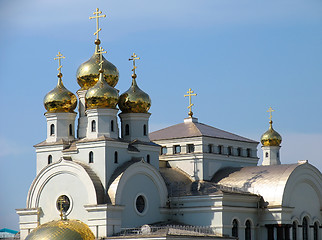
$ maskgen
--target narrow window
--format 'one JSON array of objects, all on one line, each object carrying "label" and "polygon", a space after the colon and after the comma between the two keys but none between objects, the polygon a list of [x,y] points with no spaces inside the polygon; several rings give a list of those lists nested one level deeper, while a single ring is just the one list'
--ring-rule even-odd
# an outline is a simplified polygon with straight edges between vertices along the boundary
[{"label": "narrow window", "polygon": [[93,153],[91,150],[89,153],[89,163],[93,163],[94,162],[93,159],[94,161],[93,157]]},{"label": "narrow window", "polygon": [[92,120],[91,125],[91,130],[92,132],[96,132],[96,121],[94,120]]},{"label": "narrow window", "polygon": [[146,136],[147,134],[147,128],[146,124],[144,124],[143,129],[143,135]]},{"label": "narrow window", "polygon": [[211,153],[213,152],[213,145],[212,144],[208,144],[208,152]]},{"label": "narrow window", "polygon": [[307,218],[304,217],[303,220],[302,224],[302,228],[303,238],[301,239],[305,240],[308,240],[308,223]]},{"label": "narrow window", "polygon": [[181,152],[181,146],[180,145],[176,145],[172,148],[174,148],[174,154],[177,154]]},{"label": "narrow window", "polygon": [[232,236],[234,237],[238,237],[238,222],[235,218],[233,221],[232,232]]},{"label": "narrow window", "polygon": [[292,225],[292,238],[293,240],[297,240],[297,225],[295,221],[294,221]]},{"label": "narrow window", "polygon": [[129,135],[129,125],[127,123],[125,126],[125,135]]},{"label": "narrow window", "polygon": [[114,132],[114,122],[115,121],[111,120],[111,132]]},{"label": "narrow window", "polygon": [[187,144],[187,153],[193,153],[195,149],[194,144]]},{"label": "narrow window", "polygon": [[266,152],[265,155],[266,159],[269,155],[268,152]]},{"label": "narrow window", "polygon": [[49,155],[48,158],[48,164],[51,164],[52,162],[52,155]]},{"label": "narrow window", "polygon": [[247,157],[251,157],[251,149],[249,148],[247,148]]},{"label": "narrow window", "polygon": [[319,233],[318,235],[319,227],[318,222],[315,222],[314,225],[314,240],[318,240],[319,238]]},{"label": "narrow window", "polygon": [[220,144],[218,147],[218,154],[222,154],[223,148],[222,144],[221,146]]},{"label": "narrow window", "polygon": [[163,146],[165,147],[161,147],[161,155],[163,155],[167,154],[167,147]]},{"label": "narrow window", "polygon": [[69,136],[73,136],[73,131],[72,124],[70,124],[69,127]]},{"label": "narrow window", "polygon": [[237,147],[237,155],[240,156],[241,156],[241,151],[243,150],[239,147],[238,149]]},{"label": "narrow window", "polygon": [[52,124],[50,126],[50,134],[51,136],[55,135],[55,126],[56,125]]},{"label": "narrow window", "polygon": [[247,220],[245,226],[246,224],[245,233],[245,240],[251,240],[251,224],[249,220]]},{"label": "narrow window", "polygon": [[118,153],[119,152],[115,151],[114,156],[114,163],[118,163]]},{"label": "narrow window", "polygon": [[232,155],[232,147],[228,147],[228,155]]},{"label": "narrow window", "polygon": [[279,152],[277,152],[277,159],[279,159]]},{"label": "narrow window", "polygon": [[148,153],[147,158],[147,163],[150,163],[150,155]]}]

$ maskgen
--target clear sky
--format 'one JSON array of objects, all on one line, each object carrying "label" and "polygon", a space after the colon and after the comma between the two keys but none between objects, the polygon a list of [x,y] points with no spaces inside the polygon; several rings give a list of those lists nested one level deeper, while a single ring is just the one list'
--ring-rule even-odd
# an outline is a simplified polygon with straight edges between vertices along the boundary
[{"label": "clear sky", "polygon": [[[321,147],[322,137],[322,1],[318,0],[193,0],[165,0],[161,1],[141,0],[104,1],[48,0],[0,0],[0,81],[1,85],[0,104],[1,108],[0,129],[0,226],[18,230],[18,218],[14,209],[25,207],[28,190],[35,176],[36,158],[33,145],[46,139],[46,120],[44,116],[43,98],[57,83],[57,62],[53,60],[59,50],[67,58],[62,61],[63,82],[68,89],[74,92],[79,89],[75,75],[79,65],[90,58],[94,50],[95,20],[88,20],[97,7],[108,16],[100,22],[102,47],[108,51],[104,56],[120,70],[120,80],[116,87],[122,93],[130,87],[132,64],[128,59],[134,51],[142,59],[137,62],[137,81],[140,88],[149,94],[152,100],[150,130],[155,130],[182,122],[187,115],[188,99],[182,97],[190,87],[199,95],[193,99],[195,105],[193,111],[200,122],[256,140],[268,129],[268,116],[267,109],[271,106],[276,110],[273,114],[274,127],[283,137],[281,156],[282,163],[294,163],[300,160],[307,160],[321,171],[322,167]],[[259,147],[258,156],[263,156]]]}]

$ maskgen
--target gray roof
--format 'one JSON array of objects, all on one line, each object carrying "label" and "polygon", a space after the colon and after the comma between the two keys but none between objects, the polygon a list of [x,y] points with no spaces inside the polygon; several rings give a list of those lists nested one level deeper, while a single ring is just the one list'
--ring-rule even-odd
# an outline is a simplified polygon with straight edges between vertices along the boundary
[{"label": "gray roof", "polygon": [[204,136],[232,140],[248,142],[255,143],[259,143],[255,141],[226,131],[224,131],[219,129],[202,123],[194,122],[184,122],[186,123],[181,123],[150,133],[149,137],[150,137],[151,141],[170,139],[184,138]]},{"label": "gray roof", "polygon": [[213,177],[212,182],[225,186],[233,187],[247,191],[252,193],[261,195],[264,199],[264,200],[269,202],[269,205],[281,205],[283,200],[284,190],[287,182],[290,176],[295,169],[301,165],[299,164],[284,164],[280,165],[258,166],[251,167],[235,168],[230,167],[225,168],[217,172]]}]

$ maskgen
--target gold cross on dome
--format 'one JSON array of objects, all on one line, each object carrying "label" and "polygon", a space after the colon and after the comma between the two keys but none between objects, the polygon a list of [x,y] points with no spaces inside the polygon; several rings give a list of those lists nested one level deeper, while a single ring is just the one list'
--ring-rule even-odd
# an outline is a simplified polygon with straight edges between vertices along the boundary
[{"label": "gold cross on dome", "polygon": [[99,33],[101,30],[101,28],[99,28],[99,18],[104,17],[106,17],[105,13],[104,15],[98,15],[102,13],[103,12],[99,11],[99,8],[96,8],[96,12],[95,12],[92,14],[96,16],[89,17],[89,19],[96,19],[96,23],[97,31],[93,34],[97,36],[97,39],[99,39]]},{"label": "gold cross on dome", "polygon": [[269,112],[270,116],[269,118],[271,122],[272,119],[272,112],[276,111],[271,108],[273,107],[269,107],[268,111],[266,112]]},{"label": "gold cross on dome", "polygon": [[129,61],[133,61],[133,70],[132,68],[133,74],[135,74],[135,70],[137,67],[135,65],[135,61],[140,59],[140,57],[136,57],[138,56],[134,53],[133,54],[129,60]]},{"label": "gold cross on dome", "polygon": [[189,115],[191,118],[193,114],[192,110],[192,106],[195,104],[192,104],[191,99],[192,96],[197,96],[197,94],[192,91],[190,87],[188,92],[187,90],[187,95],[184,95],[184,97],[189,97],[189,106],[187,107],[189,110],[188,116]]},{"label": "gold cross on dome", "polygon": [[62,67],[61,63],[61,59],[65,59],[65,55],[64,57],[59,51],[57,55],[56,56],[58,57],[54,58],[54,60],[58,60],[58,62],[59,66],[57,70],[60,72],[58,73],[61,73],[61,69]]},{"label": "gold cross on dome", "polygon": [[63,219],[63,215],[64,217],[63,210],[63,204],[66,203],[66,202],[63,196],[60,196],[58,199],[59,206],[60,210],[60,215],[62,221]]},{"label": "gold cross on dome", "polygon": [[102,61],[103,57],[103,53],[108,53],[105,51],[104,50],[101,46],[98,50],[99,51],[95,53],[101,55],[99,56],[100,58],[100,64],[99,62],[100,68],[102,68],[103,60]]}]

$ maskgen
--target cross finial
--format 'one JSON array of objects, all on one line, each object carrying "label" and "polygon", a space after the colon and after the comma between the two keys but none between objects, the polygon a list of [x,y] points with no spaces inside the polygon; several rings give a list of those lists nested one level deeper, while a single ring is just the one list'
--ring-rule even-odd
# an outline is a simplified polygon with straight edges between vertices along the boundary
[{"label": "cross finial", "polygon": [[105,51],[104,50],[102,47],[99,47],[98,52],[95,53],[98,54],[99,54],[100,60],[99,64],[101,69],[102,69],[103,61],[103,53],[108,53]]},{"label": "cross finial", "polygon": [[96,15],[88,18],[91,19],[96,19],[96,25],[97,29],[95,33],[93,34],[97,36],[97,39],[99,39],[99,33],[101,30],[101,28],[99,28],[99,18],[104,17],[106,17],[105,13],[104,15],[98,15],[102,13],[103,12],[99,11],[99,7],[98,9],[97,7],[95,12],[93,12],[93,15]]},{"label": "cross finial", "polygon": [[63,211],[63,204],[66,202],[63,196],[60,196],[58,199],[60,214],[60,215],[62,221],[64,216]]},{"label": "cross finial", "polygon": [[187,90],[187,95],[184,95],[184,97],[189,97],[189,106],[187,107],[189,110],[188,116],[189,115],[191,117],[193,116],[192,107],[194,104],[192,104],[191,99],[192,96],[197,96],[197,94],[192,91],[190,87],[188,91]]},{"label": "cross finial", "polygon": [[138,56],[134,53],[133,54],[129,60],[129,61],[133,61],[133,69],[132,69],[134,76],[135,74],[135,70],[137,67],[135,65],[135,61],[140,59],[140,57],[136,57]]},{"label": "cross finial", "polygon": [[268,107],[270,108],[266,111],[269,112],[270,116],[269,118],[271,122],[272,120],[272,112],[276,111],[271,108],[273,107]]},{"label": "cross finial", "polygon": [[59,71],[59,76],[61,74],[61,70],[62,66],[61,63],[61,59],[65,59],[65,55],[64,57],[59,51],[57,55],[56,56],[58,57],[54,58],[54,60],[58,60],[58,62],[59,66],[57,70]]}]

